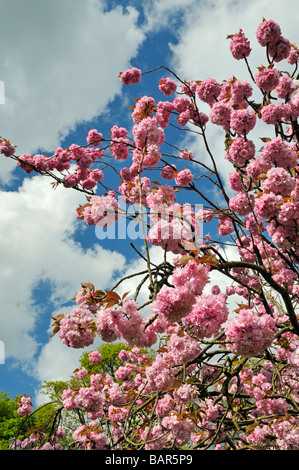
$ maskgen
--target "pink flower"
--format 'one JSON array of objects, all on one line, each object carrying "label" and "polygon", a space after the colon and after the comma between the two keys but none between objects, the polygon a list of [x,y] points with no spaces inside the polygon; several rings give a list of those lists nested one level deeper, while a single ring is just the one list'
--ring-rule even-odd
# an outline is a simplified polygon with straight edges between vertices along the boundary
[{"label": "pink flower", "polygon": [[117,310],[112,308],[105,308],[107,309],[100,310],[97,314],[96,320],[95,324],[97,329],[97,333],[103,341],[108,342],[113,342],[121,337],[120,333],[117,327],[118,323],[120,323],[122,316],[121,310]]},{"label": "pink flower", "polygon": [[278,204],[282,203],[284,201],[283,200],[282,196],[271,193],[267,194],[265,193],[259,197],[255,199],[255,205],[254,207],[255,211],[259,216],[268,220],[277,215],[278,211]]},{"label": "pink flower", "polygon": [[25,395],[20,398],[19,406],[17,410],[17,413],[21,416],[26,416],[30,414],[32,410],[32,405],[31,398],[30,396],[26,397]]},{"label": "pink flower", "polygon": [[220,93],[221,89],[221,88],[220,84],[214,79],[210,78],[203,81],[197,86],[196,91],[199,98],[210,105],[212,105],[216,102],[217,98]]},{"label": "pink flower", "polygon": [[284,59],[288,58],[291,51],[291,44],[289,40],[281,36],[280,36],[276,43],[270,43],[268,47],[268,52],[269,56],[273,58],[273,61],[278,62],[279,62]]},{"label": "pink flower", "polygon": [[230,173],[229,178],[229,184],[232,190],[233,189],[234,191],[243,192],[245,187],[245,190],[249,185],[248,181],[242,177],[238,170],[234,170]]},{"label": "pink flower", "polygon": [[287,169],[288,168],[294,168],[297,164],[297,156],[296,151],[291,148],[288,143],[282,140],[280,136],[267,142],[264,146],[261,151],[261,156],[265,161]]},{"label": "pink flower", "polygon": [[148,118],[146,117],[151,118],[153,113],[155,109],[155,101],[153,97],[149,97],[145,95],[138,100],[134,108],[132,115],[133,120],[136,124],[140,123],[143,119]]},{"label": "pink flower", "polygon": [[140,199],[139,184],[139,180],[137,176],[129,182],[124,181],[119,187],[120,192],[123,196],[126,203],[134,203],[139,204],[140,202],[146,206],[146,200],[151,188],[150,189],[151,181],[146,177],[141,177],[141,202]]},{"label": "pink flower", "polygon": [[275,334],[276,328],[274,319],[270,315],[266,314],[259,317],[256,312],[250,309],[241,309],[237,317],[229,319],[225,326],[225,337],[227,342],[227,348],[233,353],[247,357],[251,357],[262,353],[269,347],[270,347],[275,338]]},{"label": "pink flower", "polygon": [[212,108],[209,116],[210,120],[213,124],[221,126],[224,130],[229,130],[230,126],[230,119],[232,111],[232,109],[228,104],[221,102],[217,102],[219,103],[214,104]]},{"label": "pink flower", "polygon": [[110,226],[118,220],[120,216],[118,202],[114,195],[108,192],[107,196],[100,196],[96,195],[91,197],[90,204],[83,208],[82,213],[80,213],[80,217],[83,217],[85,221],[88,225],[97,225],[104,227]]},{"label": "pink flower", "polygon": [[200,352],[200,347],[199,342],[195,339],[186,334],[182,335],[180,334],[172,333],[168,344],[167,351],[164,356],[170,363],[170,365],[186,364],[188,362],[193,361],[197,357]]},{"label": "pink flower", "polygon": [[169,96],[176,91],[177,87],[176,83],[171,79],[167,77],[164,77],[160,80],[159,85],[159,89],[163,92],[165,96]]},{"label": "pink flower", "polygon": [[102,360],[102,356],[99,352],[99,351],[96,350],[91,352],[88,355],[89,359],[91,363],[96,364],[98,363]]},{"label": "pink flower", "polygon": [[80,369],[75,371],[74,374],[75,378],[79,380],[81,379],[81,380],[85,378],[88,374],[88,370],[87,372],[86,368],[82,367]]},{"label": "pink flower", "polygon": [[249,214],[246,220],[246,229],[253,235],[258,235],[265,230],[265,227],[263,222],[261,218],[258,216],[252,213],[250,214]]},{"label": "pink flower", "polygon": [[278,85],[276,86],[275,91],[278,97],[282,99],[286,99],[291,96],[292,93],[297,89],[298,89],[298,83],[294,82],[289,76],[285,75],[284,75],[280,77]]},{"label": "pink flower", "polygon": [[157,111],[155,117],[156,117],[158,125],[163,129],[164,129],[168,126],[171,115],[174,109],[174,106],[172,102],[165,102],[159,101],[156,107]]},{"label": "pink flower", "polygon": [[27,154],[23,154],[18,158],[17,165],[18,166],[24,170],[27,174],[31,173],[34,169],[34,163],[33,158],[31,155]]},{"label": "pink flower", "polygon": [[272,20],[268,20],[268,21],[265,20],[259,25],[256,33],[257,39],[260,45],[264,47],[265,46],[270,43],[276,43],[281,35],[281,31],[280,27],[277,23]]},{"label": "pink flower", "polygon": [[247,134],[255,127],[256,121],[256,117],[255,113],[251,110],[247,109],[238,109],[233,111],[232,110],[230,123],[232,130],[241,135],[243,134]]},{"label": "pink flower", "polygon": [[71,175],[66,175],[63,180],[63,186],[67,188],[72,188],[77,186],[77,185],[80,181],[80,179],[77,174],[69,174]]},{"label": "pink flower", "polygon": [[167,391],[173,383],[175,379],[174,370],[170,369],[168,364],[166,360],[159,355],[158,355],[154,361],[152,365],[146,368],[146,377],[148,381],[150,388],[154,391]]},{"label": "pink flower", "polygon": [[267,124],[274,125],[283,120],[283,116],[282,111],[281,104],[278,104],[270,103],[262,107],[261,111],[261,115],[262,121],[266,123]]},{"label": "pink flower", "polygon": [[0,153],[8,157],[12,156],[15,152],[15,148],[9,141],[5,140],[0,141]]},{"label": "pink flower", "polygon": [[175,165],[166,165],[161,171],[161,176],[163,179],[170,180],[174,178],[174,175],[176,170],[174,166]]},{"label": "pink flower", "polygon": [[190,109],[186,109],[185,111],[181,112],[177,118],[177,122],[182,126],[186,126],[191,119],[192,114],[192,110]]},{"label": "pink flower", "polygon": [[297,63],[299,59],[299,50],[296,46],[292,45],[291,44],[291,49],[289,55],[287,59],[287,62],[292,65]]},{"label": "pink flower", "polygon": [[183,244],[187,242],[191,243],[194,237],[199,235],[200,230],[193,211],[189,206],[185,207],[179,204],[175,204],[163,206],[161,204],[155,209],[152,205],[150,206],[152,210],[150,215],[152,224],[148,234],[147,240],[151,243],[174,253],[184,253],[184,249],[179,244]]},{"label": "pink flower", "polygon": [[191,333],[199,338],[210,337],[219,330],[220,326],[228,319],[228,311],[226,303],[226,295],[221,293],[216,295],[201,295],[197,297],[195,302],[193,305],[191,313],[183,320],[186,327],[190,329]]},{"label": "pink flower", "polygon": [[79,427],[73,432],[72,436],[75,442],[78,442],[80,448],[88,450],[105,450],[107,442],[107,438],[103,431],[97,427],[90,423],[89,427],[84,424]]},{"label": "pink flower", "polygon": [[236,196],[232,197],[229,202],[229,206],[232,211],[242,216],[249,214],[252,210],[253,201],[251,197],[245,192],[239,192]]},{"label": "pink flower", "polygon": [[171,431],[176,440],[176,443],[181,446],[185,444],[190,438],[192,432],[195,426],[194,421],[189,418],[179,418],[178,414],[171,414],[163,418],[162,423],[163,427]]},{"label": "pink flower", "polygon": [[156,408],[156,412],[159,419],[161,419],[165,416],[169,414],[169,413],[173,408],[175,404],[174,400],[169,394],[165,394],[158,402]]},{"label": "pink flower", "polygon": [[237,80],[233,79],[233,82],[231,86],[231,95],[230,103],[233,107],[233,105],[238,105],[244,107],[242,108],[247,108],[248,104],[247,100],[252,94],[253,90],[251,85],[246,81]]},{"label": "pink flower", "polygon": [[97,131],[96,129],[93,129],[88,132],[87,140],[88,144],[95,146],[96,146],[100,145],[102,138],[102,134]]},{"label": "pink flower", "polygon": [[167,321],[173,323],[178,321],[189,314],[192,308],[192,306],[195,300],[195,296],[188,287],[181,286],[174,289],[174,288],[164,286],[158,293],[156,299],[153,304],[151,309],[154,314],[157,313],[164,316]]},{"label": "pink flower", "polygon": [[229,156],[231,160],[235,162],[238,166],[242,166],[254,157],[255,153],[255,146],[253,141],[247,139],[245,140],[243,136],[238,136],[232,143],[229,150]]},{"label": "pink flower", "polygon": [[190,104],[190,102],[188,98],[182,97],[176,97],[178,98],[174,98],[173,103],[174,109],[179,113],[181,113],[185,111],[189,108]]},{"label": "pink flower", "polygon": [[295,186],[295,180],[286,169],[280,167],[278,168],[272,168],[268,171],[266,179],[262,181],[261,186],[261,190],[271,192],[277,195],[289,196],[291,192]]},{"label": "pink flower", "polygon": [[78,306],[73,309],[71,313],[66,315],[61,319],[60,324],[59,336],[63,344],[65,344],[69,347],[76,348],[80,348],[91,345],[94,341],[95,335],[91,328],[91,325],[94,318],[89,309],[88,309],[83,305]]},{"label": "pink flower", "polygon": [[[257,177],[262,174],[267,172],[271,167],[271,163],[259,157],[256,157],[256,158],[252,160],[247,164],[246,169],[246,173],[252,180],[256,182],[257,181]],[[242,190],[240,189],[242,188],[238,189],[236,190]],[[234,189],[236,188],[231,188]]]},{"label": "pink flower", "polygon": [[192,260],[187,263],[184,267],[179,266],[174,269],[172,276],[172,282],[175,288],[178,289],[182,287],[187,287],[192,292],[196,295],[201,295],[205,286],[209,281],[209,269],[201,264],[195,263],[197,262]]},{"label": "pink flower", "polygon": [[269,91],[273,90],[278,86],[280,78],[280,72],[277,68],[273,67],[271,68],[262,68],[254,77],[256,85],[260,88],[265,91]]},{"label": "pink flower", "polygon": [[135,124],[133,128],[134,142],[137,148],[141,150],[146,147],[146,150],[150,145],[155,145],[159,146],[163,145],[165,137],[163,129],[159,127],[156,118],[146,117],[139,122]]},{"label": "pink flower", "polygon": [[234,58],[238,60],[242,59],[249,56],[251,51],[250,43],[248,39],[245,36],[241,28],[237,34],[236,32],[232,38],[231,37],[230,48],[231,52]]},{"label": "pink flower", "polygon": [[192,183],[194,177],[193,176],[190,169],[183,169],[176,174],[175,179],[176,184],[181,187],[185,187]]},{"label": "pink flower", "polygon": [[126,85],[136,84],[139,83],[139,82],[141,78],[141,70],[138,70],[140,69],[134,67],[134,68],[129,69],[124,72],[120,74],[120,78],[121,82],[122,83]]}]

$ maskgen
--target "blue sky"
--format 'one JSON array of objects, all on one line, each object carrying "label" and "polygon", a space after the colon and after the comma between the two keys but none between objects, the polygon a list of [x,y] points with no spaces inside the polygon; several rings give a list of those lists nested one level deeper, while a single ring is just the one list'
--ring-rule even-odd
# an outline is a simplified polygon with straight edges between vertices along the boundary
[{"label": "blue sky", "polygon": [[[242,28],[250,40],[255,51],[251,59],[253,69],[263,63],[264,56],[255,39],[255,32],[263,17],[277,21],[281,26],[284,35],[297,45],[298,2],[289,0],[285,9],[281,0],[228,1],[178,0],[113,1],[89,0],[54,0],[50,2],[11,0],[0,4],[0,78],[5,84],[5,104],[0,105],[1,135],[17,146],[17,153],[53,153],[58,146],[66,147],[73,143],[84,144],[87,130],[96,128],[105,135],[113,125],[130,126],[128,109],[136,98],[145,94],[156,97],[158,80],[166,73],[161,71],[145,76],[137,87],[122,87],[117,74],[134,65],[145,71],[161,65],[170,67],[182,78],[200,80],[211,77],[221,81],[234,75],[241,79],[248,79],[244,65],[231,58],[226,37]],[[62,346],[57,338],[50,340],[50,316],[70,309],[70,301],[82,281],[91,281],[99,288],[109,288],[120,274],[137,269],[139,263],[118,240],[98,241],[94,229],[76,221],[75,207],[85,202],[83,195],[71,190],[52,190],[48,179],[23,173],[11,160],[1,157],[0,162],[0,326],[0,339],[5,347],[5,363],[0,365],[0,390],[12,395],[30,393],[36,402],[40,403],[39,389],[42,381],[67,378],[76,367],[81,351],[75,351]],[[214,151],[225,179],[228,170],[223,158],[223,141],[218,129],[211,129],[210,135]],[[200,142],[189,143],[200,158],[205,159]],[[154,249],[153,257],[158,256]]]}]

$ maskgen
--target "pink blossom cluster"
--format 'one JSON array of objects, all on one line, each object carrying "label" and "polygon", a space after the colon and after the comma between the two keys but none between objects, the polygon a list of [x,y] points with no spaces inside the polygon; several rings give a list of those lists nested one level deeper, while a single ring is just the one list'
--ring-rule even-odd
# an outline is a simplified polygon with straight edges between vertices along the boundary
[{"label": "pink blossom cluster", "polygon": [[[272,20],[264,20],[259,26],[256,33],[257,39],[260,45],[268,49],[269,56],[273,58],[274,61],[279,62],[284,59],[288,59],[290,54],[291,54],[292,46],[289,40],[282,36],[280,27],[277,23]],[[290,63],[294,63],[291,56]]]},{"label": "pink blossom cluster", "polygon": [[14,155],[16,149],[8,140],[4,139],[0,139],[0,154],[2,154],[7,157]]},{"label": "pink blossom cluster", "polygon": [[233,131],[240,135],[245,135],[249,133],[255,126],[256,122],[256,116],[253,110],[247,109],[238,109],[232,111],[230,117],[230,126]]},{"label": "pink blossom cluster", "polygon": [[170,431],[171,435],[171,440],[174,440],[178,446],[182,446],[187,443],[191,436],[191,434],[195,426],[195,424],[193,420],[189,418],[179,417],[178,413],[172,413],[162,419],[162,425],[165,429]]},{"label": "pink blossom cluster", "polygon": [[218,97],[221,91],[221,85],[214,79],[210,78],[203,81],[197,86],[196,90],[197,96],[198,94],[199,99],[207,103],[211,106],[217,101],[217,97]]},{"label": "pink blossom cluster", "polygon": [[30,414],[32,410],[32,405],[31,396],[25,396],[25,395],[21,397],[19,402],[19,406],[17,410],[17,413],[21,416],[25,416],[30,415]]},{"label": "pink blossom cluster", "polygon": [[251,309],[241,309],[237,317],[229,319],[225,325],[225,336],[227,343],[227,348],[234,353],[245,357],[249,357],[261,354],[268,348],[271,346],[275,338],[276,327],[274,319],[270,315],[266,314],[259,317],[256,312]]},{"label": "pink blossom cluster", "polygon": [[165,96],[169,96],[175,92],[177,88],[177,86],[175,82],[171,79],[168,77],[162,77],[159,83],[159,88],[163,93]]},{"label": "pink blossom cluster", "polygon": [[153,167],[158,164],[161,158],[160,148],[164,141],[164,132],[162,128],[158,125],[158,120],[154,117],[146,117],[135,124],[133,128],[134,142],[136,148],[133,152],[133,162],[136,163],[141,164],[147,167]]},{"label": "pink blossom cluster", "polygon": [[102,355],[98,352],[100,351],[95,350],[95,351],[90,352],[88,356],[91,363],[96,364],[102,361]]},{"label": "pink blossom cluster", "polygon": [[128,132],[125,128],[114,125],[111,130],[111,144],[110,149],[111,153],[116,160],[125,160],[129,157],[130,145],[130,140],[127,138]]},{"label": "pink blossom cluster", "polygon": [[82,425],[73,432],[73,437],[74,441],[78,443],[81,449],[86,450],[106,450],[107,438],[105,434],[104,434],[102,430],[98,428],[96,423],[91,422],[88,426],[84,424]]},{"label": "pink blossom cluster", "polygon": [[172,332],[167,346],[167,350],[163,354],[171,366],[177,366],[181,364],[186,364],[190,362],[194,361],[200,352],[200,345],[198,341],[187,334],[182,334],[182,332],[179,328],[178,330]]},{"label": "pink blossom cluster", "polygon": [[169,322],[173,323],[177,322],[188,315],[191,311],[193,305],[196,300],[196,296],[201,294],[205,285],[208,281],[208,270],[194,261],[190,261],[187,266],[179,268],[177,267],[173,273],[172,280],[174,287],[163,286],[163,288],[159,291],[151,309],[154,314],[162,315]]},{"label": "pink blossom cluster", "polygon": [[176,173],[175,177],[175,181],[177,185],[181,187],[185,187],[189,185],[193,181],[194,177],[190,169],[184,169]]},{"label": "pink blossom cluster", "polygon": [[244,59],[244,58],[249,56],[251,52],[250,42],[249,41],[245,36],[242,29],[240,29],[239,32],[234,34],[231,38],[230,45],[230,49],[233,56],[236,60]]},{"label": "pink blossom cluster", "polygon": [[81,348],[93,344],[95,337],[95,333],[93,332],[92,325],[94,321],[94,317],[92,312],[85,304],[75,306],[70,314],[65,314],[60,322],[60,326],[59,335],[61,342],[69,347],[76,348]]},{"label": "pink blossom cluster", "polygon": [[[91,168],[92,164],[102,159],[104,155],[104,151],[98,148],[93,148],[96,143],[101,143],[101,134],[94,129],[88,133],[87,140],[91,147],[85,147],[72,144],[67,150],[60,147],[57,148],[52,157],[42,154],[30,155],[25,153],[18,157],[17,165],[23,169],[28,174],[34,171],[43,172],[51,172],[56,170],[62,174],[61,182],[65,188],[73,188],[79,185],[86,190],[92,190],[98,183],[102,181],[104,177],[104,172],[100,169]],[[71,173],[68,171],[72,169],[72,165],[76,166],[75,171]],[[66,174],[62,172],[67,171],[69,172]]]},{"label": "pink blossom cluster", "polygon": [[25,450],[62,450],[63,448],[61,444],[59,443],[59,439],[63,439],[66,433],[66,432],[63,426],[58,426],[54,435],[53,434],[48,441],[45,433],[41,431],[35,431],[31,433],[29,437],[22,440],[18,439],[13,439],[10,445],[9,450],[16,450],[20,449]]},{"label": "pink blossom cluster", "polygon": [[221,294],[212,295],[198,295],[189,315],[184,318],[184,324],[192,334],[199,338],[208,338],[217,333],[222,325],[227,321],[228,317],[227,298],[226,294]]},{"label": "pink blossom cluster", "polygon": [[289,419],[279,420],[275,423],[261,425],[257,425],[253,431],[247,436],[242,436],[248,443],[260,446],[262,449],[283,450],[299,450],[299,443],[298,420],[293,417],[289,417]]},{"label": "pink blossom cluster", "polygon": [[185,253],[185,244],[197,242],[200,238],[200,222],[194,210],[190,204],[186,204],[182,205],[174,202],[171,205],[167,204],[158,204],[150,206],[151,210],[149,215],[151,224],[147,236],[147,240],[154,245],[163,247],[166,251],[170,251],[176,254]]},{"label": "pink blossom cluster", "polygon": [[[124,181],[120,184],[119,189],[125,203],[128,204],[135,204],[139,205],[140,203],[146,207],[147,201],[147,196],[149,195],[151,187],[151,182],[149,178],[145,176],[140,178],[140,181],[138,176],[134,176],[131,181]],[[140,185],[141,187],[141,195],[140,192]]]},{"label": "pink blossom cluster", "polygon": [[158,125],[163,129],[164,129],[169,125],[171,116],[172,116],[172,112],[174,111],[174,106],[172,102],[168,101],[160,101],[156,104],[156,108],[157,110],[155,116],[157,120]]},{"label": "pink blossom cluster", "polygon": [[280,70],[275,67],[271,67],[273,68],[267,67],[269,68],[262,68],[255,76],[255,82],[259,88],[260,88],[265,91],[269,91],[273,90],[279,85],[280,81]]},{"label": "pink blossom cluster", "polygon": [[150,347],[158,340],[153,326],[145,329],[145,321],[137,307],[136,301],[131,300],[126,300],[123,304],[122,308],[117,307],[101,308],[97,311],[95,322],[97,333],[104,342],[112,342],[121,338],[126,341],[127,344],[132,345]]},{"label": "pink blossom cluster", "polygon": [[120,74],[120,78],[121,82],[122,83],[128,86],[128,85],[135,84],[139,83],[139,82],[141,78],[141,70],[135,67],[128,69],[124,72]]},{"label": "pink blossom cluster", "polygon": [[118,202],[116,198],[116,193],[113,191],[109,191],[106,196],[97,196],[99,195],[92,196],[88,204],[82,206],[77,209],[77,213],[79,218],[83,218],[88,225],[94,225],[98,224],[99,226],[106,227],[111,225],[115,223],[120,217],[120,211]]},{"label": "pink blossom cluster", "polygon": [[227,154],[227,159],[232,162],[237,166],[241,167],[248,163],[248,162],[254,158],[255,154],[255,145],[252,140],[246,139],[242,136],[238,136],[237,138],[233,140],[232,144],[230,146],[229,151]]}]

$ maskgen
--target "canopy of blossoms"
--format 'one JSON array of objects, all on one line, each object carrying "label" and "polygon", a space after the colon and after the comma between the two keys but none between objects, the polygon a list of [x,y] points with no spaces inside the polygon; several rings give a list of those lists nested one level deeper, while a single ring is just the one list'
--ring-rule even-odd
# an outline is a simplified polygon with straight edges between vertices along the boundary
[{"label": "canopy of blossoms", "polygon": [[[78,421],[72,432],[73,446],[83,449],[149,450],[174,449],[263,449],[286,450],[299,449],[299,324],[298,320],[299,200],[298,151],[299,83],[297,73],[299,49],[283,36],[279,24],[265,18],[256,30],[257,46],[265,49],[265,64],[254,71],[250,67],[251,44],[242,30],[228,37],[230,52],[235,59],[244,62],[249,82],[226,76],[221,83],[211,78],[187,82],[165,67],[157,67],[151,74],[164,73],[158,83],[161,101],[147,95],[137,99],[131,111],[132,129],[112,125],[109,137],[95,129],[90,130],[85,143],[57,149],[53,155],[16,155],[14,145],[2,137],[0,148],[3,157],[13,158],[26,173],[35,172],[53,177],[54,183],[86,194],[86,203],[77,209],[77,217],[90,226],[111,227],[125,217],[141,224],[143,230],[145,271],[136,274],[136,291],[120,295],[116,289],[125,279],[105,291],[89,282],[83,282],[75,297],[75,304],[71,313],[54,317],[53,331],[68,348],[90,348],[98,336],[105,342],[124,341],[130,348],[119,353],[123,363],[112,378],[109,374],[89,373],[83,368],[76,372],[81,385],[75,389],[64,389],[59,404],[60,417],[65,411],[77,413]],[[202,140],[210,163],[206,164],[193,152],[175,146],[169,155],[168,132],[191,130]],[[24,443],[15,438],[11,448],[59,449],[64,432],[60,424],[50,436],[32,433]],[[231,170],[228,181],[223,180],[207,138],[208,126],[217,126],[223,134],[224,146],[223,160],[230,162]],[[119,75],[124,86],[137,86],[147,73],[133,67]],[[109,168],[117,168],[120,160],[124,164],[118,173],[119,185],[113,189],[105,178]],[[32,411],[31,398],[23,395],[18,413],[26,418]],[[213,272],[219,272],[229,280],[229,287],[211,285]],[[161,264],[152,263],[150,255],[151,246],[161,247]],[[238,259],[226,259],[225,245],[237,247]],[[269,127],[269,136],[253,137],[260,123]],[[138,301],[142,285],[148,285],[148,301],[142,305]],[[202,180],[218,191],[218,198],[211,197]],[[100,355],[94,350],[90,355],[90,361],[95,364],[101,361]],[[231,309],[233,295],[241,299],[237,309]],[[217,236],[208,235],[210,225],[216,228]],[[156,352],[154,360],[146,351],[153,347]]]}]

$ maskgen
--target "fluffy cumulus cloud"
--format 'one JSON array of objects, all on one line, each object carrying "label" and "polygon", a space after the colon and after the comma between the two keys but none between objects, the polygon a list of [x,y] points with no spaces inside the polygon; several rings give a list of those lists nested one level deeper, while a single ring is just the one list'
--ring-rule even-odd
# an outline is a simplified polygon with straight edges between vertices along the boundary
[{"label": "fluffy cumulus cloud", "polygon": [[[125,262],[123,255],[105,249],[98,243],[95,234],[93,247],[83,251],[82,245],[73,238],[79,228],[76,222],[76,207],[83,202],[83,197],[66,190],[53,190],[47,181],[42,176],[36,176],[25,180],[17,192],[0,192],[0,254],[3,267],[0,274],[1,294],[1,309],[0,313],[1,339],[5,345],[5,354],[7,359],[30,360],[37,351],[38,345],[35,329],[39,313],[45,309],[47,303],[56,306],[69,301],[80,287],[82,281],[91,280],[104,288],[111,280],[115,272],[123,267]],[[44,294],[44,304],[35,304],[34,291],[41,281],[47,281],[50,287]]]},{"label": "fluffy cumulus cloud", "polygon": [[237,61],[232,58],[229,49],[229,40],[226,40],[227,35],[234,34],[241,28],[249,39],[254,50],[249,60],[251,66],[255,68],[265,61],[265,50],[258,45],[256,38],[256,31],[263,18],[272,19],[280,24],[282,30],[282,34],[289,38],[292,42],[296,42],[297,34],[297,15],[293,13],[298,11],[298,5],[296,0],[290,0],[287,8],[282,8],[282,3],[278,0],[254,0],[250,2],[243,0],[202,0],[198,2],[191,2],[184,12],[184,22],[178,33],[177,41],[172,44],[173,59],[172,63],[178,73],[186,79],[201,80],[212,77],[218,80],[229,79],[233,74],[238,78],[248,78],[246,67],[243,61]]},{"label": "fluffy cumulus cloud", "polygon": [[[5,103],[0,105],[1,135],[17,146],[17,153],[53,152],[65,137],[82,123],[88,122],[107,111],[107,107],[122,90],[118,74],[130,65],[144,39],[144,34],[138,26],[138,12],[134,8],[98,0],[54,0],[50,2],[13,0],[2,5],[0,19],[0,48],[1,56],[0,79],[5,91]],[[76,230],[75,207],[86,200],[72,191],[52,191],[48,181],[40,177],[24,179],[16,191],[0,192],[1,213],[0,217],[1,289],[1,345],[5,345],[5,360],[20,361],[22,368],[33,360],[42,367],[34,372],[37,377],[44,378],[40,370],[45,370],[42,357],[60,354],[54,343],[49,343],[48,349],[41,351],[41,362],[37,357],[40,353],[39,331],[40,319],[48,303],[54,308],[71,298],[79,287],[81,281],[91,279],[96,283],[105,287],[117,270],[122,268],[124,261],[123,255],[103,249],[95,236],[96,244],[87,251],[74,239]],[[13,181],[15,162],[2,156],[0,160],[0,182],[8,189]],[[36,302],[35,293],[43,285],[49,286],[40,304]],[[68,370],[70,351],[65,352],[65,360],[61,362]]]},{"label": "fluffy cumulus cloud", "polygon": [[[12,0],[2,5],[0,19],[0,77],[5,87],[5,104],[0,105],[1,135],[18,146],[18,153],[33,153],[40,149],[45,152],[54,150],[64,137],[82,121],[89,121],[104,111],[109,103],[122,89],[117,75],[129,66],[131,59],[135,57],[144,38],[143,32],[137,26],[138,14],[135,8],[117,6],[106,9],[103,0],[53,0],[49,2],[34,0]],[[6,181],[10,177],[13,166],[10,160],[1,159],[1,180]]]}]

